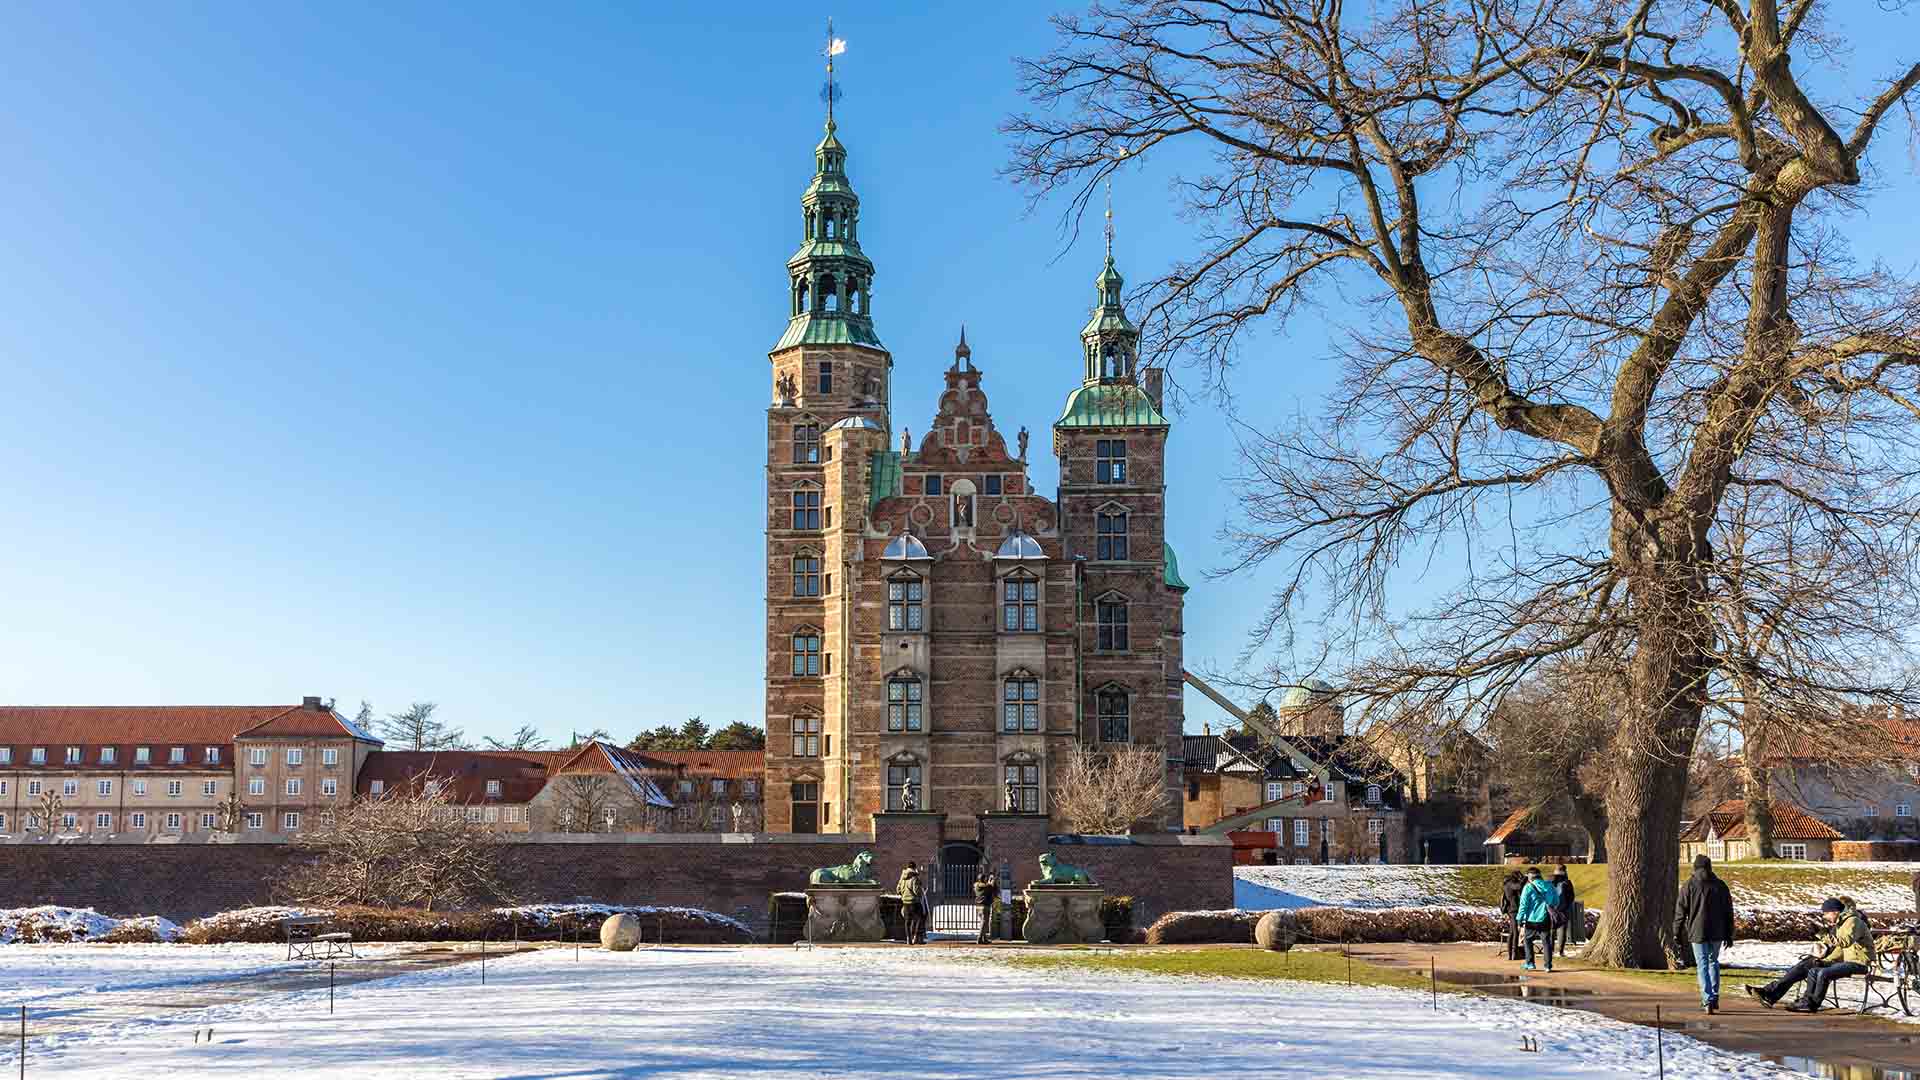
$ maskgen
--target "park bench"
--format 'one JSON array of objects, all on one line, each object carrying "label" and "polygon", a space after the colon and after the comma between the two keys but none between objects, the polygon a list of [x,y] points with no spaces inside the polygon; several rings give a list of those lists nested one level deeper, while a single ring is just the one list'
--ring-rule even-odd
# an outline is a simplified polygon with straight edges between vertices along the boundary
[{"label": "park bench", "polygon": [[[1920,997],[1920,926],[1906,925],[1885,935],[1877,942],[1872,962],[1864,974],[1850,978],[1859,979],[1861,992],[1857,1011],[1863,1014],[1882,1007],[1891,1012],[1897,1007],[1903,1015],[1914,1016],[1913,1000]],[[1837,979],[1828,985],[1828,1003],[1834,1008],[1842,1008],[1841,988],[1849,979]]]},{"label": "park bench", "polygon": [[287,943],[289,960],[324,960],[343,956],[355,957],[351,933],[327,930],[332,921],[329,916],[314,915],[289,917],[281,920]]}]

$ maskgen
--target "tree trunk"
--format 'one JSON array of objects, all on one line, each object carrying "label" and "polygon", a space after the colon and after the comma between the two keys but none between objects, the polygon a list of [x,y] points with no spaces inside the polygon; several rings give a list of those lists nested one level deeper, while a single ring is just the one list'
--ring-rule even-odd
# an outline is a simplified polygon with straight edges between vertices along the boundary
[{"label": "tree trunk", "polygon": [[1569,797],[1573,813],[1589,844],[1589,863],[1607,864],[1607,817],[1604,801],[1600,798],[1583,794],[1573,793]]},{"label": "tree trunk", "polygon": [[1639,639],[1630,668],[1630,700],[1612,751],[1618,763],[1607,793],[1608,897],[1604,913],[1584,958],[1606,966],[1664,969],[1669,966],[1667,945],[1678,894],[1678,836],[1693,744],[1704,706],[1712,628],[1703,613],[1706,581],[1702,569],[1708,547],[1703,530],[1661,535],[1665,531],[1624,514],[1617,516],[1613,550],[1627,565],[1629,608],[1634,610]]},{"label": "tree trunk", "polygon": [[1765,764],[1766,747],[1762,738],[1750,735],[1744,743],[1742,757],[1742,772],[1745,824],[1751,856],[1768,860],[1774,857],[1772,812],[1769,770]]}]

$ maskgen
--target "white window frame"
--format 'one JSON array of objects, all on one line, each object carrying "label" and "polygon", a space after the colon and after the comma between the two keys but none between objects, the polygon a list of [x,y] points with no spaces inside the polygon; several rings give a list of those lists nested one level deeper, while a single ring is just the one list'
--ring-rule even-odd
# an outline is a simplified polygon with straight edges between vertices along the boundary
[{"label": "white window frame", "polygon": [[133,830],[144,830],[146,827],[146,814],[143,812],[132,812],[129,816],[129,828]]},{"label": "white window frame", "polygon": [[502,794],[502,781],[495,779],[488,779],[485,784],[485,793],[488,798],[499,798]]},{"label": "white window frame", "polygon": [[1775,845],[1775,856],[1781,859],[1805,861],[1808,857],[1807,845],[1803,842],[1782,842]]},{"label": "white window frame", "polygon": [[116,760],[117,752],[116,748],[111,746],[105,746],[101,748],[99,760],[100,764],[107,765],[114,764]]},{"label": "white window frame", "polygon": [[1311,836],[1311,824],[1309,819],[1294,819],[1293,831],[1293,845],[1297,847],[1304,847],[1309,844]]},{"label": "white window frame", "polygon": [[113,781],[110,779],[100,779],[96,781],[96,793],[97,797],[106,797],[111,796],[113,788]]},{"label": "white window frame", "polygon": [[204,751],[204,761],[206,764],[215,765],[219,764],[221,760],[221,752],[219,747],[215,746],[207,746]]},{"label": "white window frame", "polygon": [[32,779],[27,782],[26,794],[30,797],[35,797],[40,795],[42,791],[42,782],[36,779]]},{"label": "white window frame", "polygon": [[336,778],[328,777],[321,780],[321,794],[325,797],[336,797],[338,793],[338,782]]},{"label": "white window frame", "polygon": [[373,796],[379,796],[384,794],[385,790],[384,780],[374,779],[369,782],[369,794]]},{"label": "white window frame", "polygon": [[253,811],[245,813],[245,827],[249,830],[256,831],[264,829],[264,813],[259,811]]},{"label": "white window frame", "polygon": [[257,797],[265,795],[265,777],[254,776],[248,779],[247,795]]},{"label": "white window frame", "polygon": [[144,779],[136,779],[132,781],[132,793],[134,797],[146,797],[148,793],[148,782]]},{"label": "white window frame", "polygon": [[207,811],[200,814],[200,827],[205,830],[212,831],[217,828],[218,821],[218,817],[215,812]]},{"label": "white window frame", "polygon": [[165,814],[163,824],[164,830],[177,832],[183,830],[183,815],[178,812],[170,812]]},{"label": "white window frame", "polygon": [[204,797],[217,797],[217,780],[204,780],[202,787],[202,793]]},{"label": "white window frame", "polygon": [[282,816],[282,831],[289,833],[298,831],[300,827],[300,814],[296,811],[285,811]]},{"label": "white window frame", "polygon": [[265,747],[252,747],[248,752],[250,767],[263,767],[267,765],[269,752]]},{"label": "white window frame", "polygon": [[75,745],[68,745],[65,750],[65,763],[69,765],[78,765],[82,763],[82,747]]},{"label": "white window frame", "polygon": [[63,832],[71,833],[77,830],[78,826],[78,816],[77,812],[66,812],[61,814],[61,828]]},{"label": "white window frame", "polygon": [[1367,822],[1367,832],[1370,837],[1377,837],[1385,834],[1386,828],[1386,822],[1380,818],[1369,818]]},{"label": "white window frame", "polygon": [[167,798],[178,798],[182,796],[184,786],[182,781],[178,780],[169,780],[167,783]]},{"label": "white window frame", "polygon": [[184,764],[186,760],[186,750],[184,746],[174,746],[169,748],[168,763],[176,765]]},{"label": "white window frame", "polygon": [[338,767],[339,752],[337,748],[323,748],[321,751],[321,765],[324,767]]},{"label": "white window frame", "polygon": [[1264,802],[1271,802],[1278,801],[1286,796],[1286,783],[1279,781],[1267,781],[1264,785]]},{"label": "white window frame", "polygon": [[290,747],[285,750],[285,764],[290,767],[304,766],[304,748]]},{"label": "white window frame", "polygon": [[1913,808],[1911,803],[1905,802],[1895,804],[1894,812],[1894,816],[1905,818],[1913,816]]},{"label": "white window frame", "polygon": [[1379,805],[1382,800],[1382,789],[1380,785],[1376,784],[1370,784],[1366,787],[1365,794],[1365,800],[1368,805]]},{"label": "white window frame", "polygon": [[285,780],[285,795],[291,797],[296,797],[301,795],[303,786],[301,779],[296,777],[290,777]]},{"label": "white window frame", "polygon": [[111,813],[105,812],[96,812],[94,826],[95,831],[107,830],[110,831],[112,827],[112,817]]},{"label": "white window frame", "polygon": [[135,749],[134,760],[134,764],[139,765],[146,765],[151,763],[151,747],[145,746],[137,746]]},{"label": "white window frame", "polygon": [[45,747],[32,747],[30,750],[29,763],[36,765],[44,765],[46,762],[46,751]]},{"label": "white window frame", "polygon": [[62,798],[78,798],[78,779],[67,779],[62,781]]}]

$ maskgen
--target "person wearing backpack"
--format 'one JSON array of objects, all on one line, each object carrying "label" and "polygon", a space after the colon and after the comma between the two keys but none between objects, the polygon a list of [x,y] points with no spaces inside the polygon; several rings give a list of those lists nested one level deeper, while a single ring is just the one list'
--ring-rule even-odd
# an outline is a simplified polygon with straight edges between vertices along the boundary
[{"label": "person wearing backpack", "polygon": [[1565,865],[1561,864],[1557,868],[1550,883],[1556,888],[1557,900],[1555,911],[1558,917],[1554,921],[1559,954],[1565,957],[1576,936],[1572,931],[1571,926],[1575,911],[1576,892]]},{"label": "person wearing backpack", "polygon": [[1734,916],[1729,887],[1713,873],[1710,857],[1702,853],[1694,859],[1693,873],[1682,889],[1676,908],[1674,928],[1674,940],[1691,945],[1703,1010],[1710,1015],[1717,1012],[1720,985],[1720,953],[1723,947],[1731,947],[1734,937]]},{"label": "person wearing backpack", "polygon": [[1534,951],[1536,941],[1545,941],[1545,971],[1553,971],[1553,953],[1552,928],[1559,891],[1542,877],[1538,866],[1529,868],[1526,883],[1519,897],[1517,920],[1524,928],[1525,961],[1522,970],[1535,970]]}]

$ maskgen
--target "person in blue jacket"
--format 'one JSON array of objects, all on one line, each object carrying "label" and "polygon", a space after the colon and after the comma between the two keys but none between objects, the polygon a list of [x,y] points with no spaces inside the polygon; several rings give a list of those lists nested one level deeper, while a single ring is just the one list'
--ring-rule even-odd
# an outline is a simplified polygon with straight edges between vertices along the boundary
[{"label": "person in blue jacket", "polygon": [[1529,868],[1526,884],[1521,893],[1517,919],[1524,929],[1525,960],[1523,970],[1534,970],[1535,941],[1543,941],[1545,950],[1545,971],[1552,972],[1553,965],[1552,914],[1559,902],[1559,891],[1543,878],[1538,866]]}]

